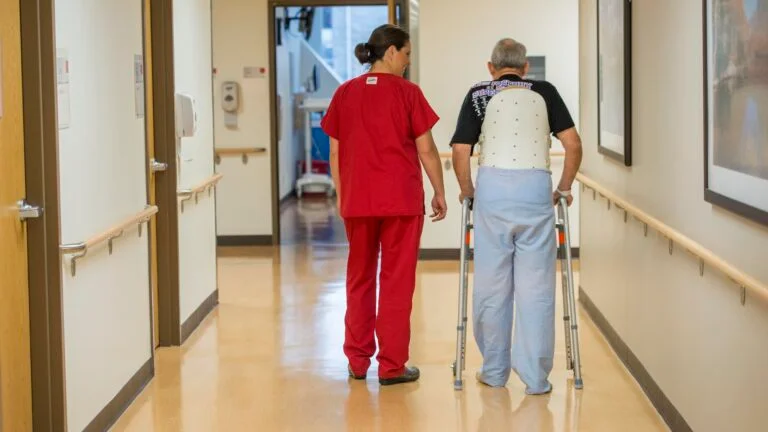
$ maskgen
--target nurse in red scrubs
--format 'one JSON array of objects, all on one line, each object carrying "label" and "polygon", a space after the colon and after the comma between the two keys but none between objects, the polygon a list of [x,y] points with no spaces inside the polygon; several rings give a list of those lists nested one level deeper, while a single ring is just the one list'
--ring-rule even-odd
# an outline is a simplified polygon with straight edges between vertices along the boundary
[{"label": "nurse in red scrubs", "polygon": [[[350,246],[347,268],[347,302],[344,351],[349,360],[348,371],[351,378],[364,379],[376,349],[375,333],[378,339],[379,384],[386,385],[415,381],[420,375],[418,368],[405,366],[409,357],[410,321],[419,247],[425,214],[422,165],[435,191],[431,204],[433,221],[443,220],[447,211],[440,159],[430,131],[439,119],[417,86],[402,77],[410,62],[411,47],[408,33],[395,26],[385,25],[375,29],[367,43],[357,45],[355,53],[361,64],[371,64],[370,72],[346,82],[337,89],[322,123],[322,128],[331,138],[331,169]],[[378,313],[376,299],[379,253],[381,260]]]}]

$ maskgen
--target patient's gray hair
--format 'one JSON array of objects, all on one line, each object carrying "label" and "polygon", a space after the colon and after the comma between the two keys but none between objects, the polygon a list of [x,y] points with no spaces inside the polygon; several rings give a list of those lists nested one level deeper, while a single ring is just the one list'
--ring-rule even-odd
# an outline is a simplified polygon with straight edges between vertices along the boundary
[{"label": "patient's gray hair", "polygon": [[521,69],[525,67],[527,60],[527,50],[524,45],[510,38],[501,39],[495,46],[491,58],[491,64],[497,69],[510,68]]}]

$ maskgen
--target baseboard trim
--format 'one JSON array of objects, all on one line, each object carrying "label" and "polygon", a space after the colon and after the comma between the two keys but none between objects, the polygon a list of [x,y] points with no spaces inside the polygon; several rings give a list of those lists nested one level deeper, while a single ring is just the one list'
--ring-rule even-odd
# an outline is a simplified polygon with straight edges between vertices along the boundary
[{"label": "baseboard trim", "polygon": [[101,411],[90,423],[84,430],[84,432],[94,432],[107,430],[112,427],[151,380],[154,375],[154,359],[152,356],[125,385],[117,394]]},{"label": "baseboard trim", "polygon": [[182,325],[181,330],[181,344],[183,344],[199,326],[202,322],[218,304],[218,288],[205,300],[201,303],[198,307]]},{"label": "baseboard trim", "polygon": [[[571,248],[571,255],[573,259],[578,259],[580,256],[580,248],[578,247],[575,247]],[[561,252],[560,254],[560,250],[559,249],[557,255],[558,259],[562,259],[563,258]]]},{"label": "baseboard trim", "polygon": [[[460,259],[460,251],[458,248],[454,249],[447,248],[449,249],[420,249],[419,254],[419,260],[424,261],[454,261]],[[470,250],[470,261],[473,257],[473,250]]]},{"label": "baseboard trim", "polygon": [[[453,249],[421,249],[419,252],[419,260],[426,261],[454,261],[460,259],[460,250],[457,248]],[[580,255],[580,251],[578,247],[570,249],[572,250],[571,254],[573,259],[578,259]],[[474,256],[474,250],[470,250],[469,259],[472,260]],[[558,251],[558,258],[560,258],[560,254]]]},{"label": "baseboard trim", "polygon": [[604,335],[613,349],[635,379],[668,426],[672,432],[692,432],[691,428],[677,409],[663,392],[636,356],[621,338],[602,313],[586,294],[581,286],[579,286],[579,299],[590,317]]},{"label": "baseboard trim", "polygon": [[271,246],[273,241],[272,235],[243,235],[241,236],[217,236],[217,246]]}]

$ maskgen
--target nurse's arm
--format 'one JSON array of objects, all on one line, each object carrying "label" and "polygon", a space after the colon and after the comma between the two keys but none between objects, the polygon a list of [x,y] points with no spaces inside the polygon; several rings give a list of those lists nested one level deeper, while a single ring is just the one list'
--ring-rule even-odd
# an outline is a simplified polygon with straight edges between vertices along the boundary
[{"label": "nurse's arm", "polygon": [[419,158],[425,170],[434,190],[436,196],[444,197],[445,193],[440,156],[430,130],[416,139],[416,143],[418,151]]},{"label": "nurse's arm", "polygon": [[339,160],[338,156],[339,150],[339,141],[334,138],[330,138],[330,164],[332,180],[333,181],[337,196],[340,202],[341,191],[341,187],[339,173]]},{"label": "nurse's arm", "polygon": [[452,146],[452,160],[456,177],[458,181],[461,193],[461,199],[468,197],[472,198],[474,195],[474,188],[471,176],[471,167],[470,162],[472,147],[472,145],[468,144],[454,143]]}]

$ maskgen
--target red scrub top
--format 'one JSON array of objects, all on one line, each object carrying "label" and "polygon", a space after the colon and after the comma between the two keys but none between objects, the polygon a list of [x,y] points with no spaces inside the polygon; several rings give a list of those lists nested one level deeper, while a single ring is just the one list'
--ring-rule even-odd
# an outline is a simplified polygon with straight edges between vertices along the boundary
[{"label": "red scrub top", "polygon": [[440,119],[430,106],[419,87],[405,79],[396,75],[372,73],[364,75],[346,82],[337,89],[321,125],[326,134],[339,141],[339,163],[341,214],[342,218],[425,215],[424,196],[421,167],[415,142],[417,138],[430,130]]}]

